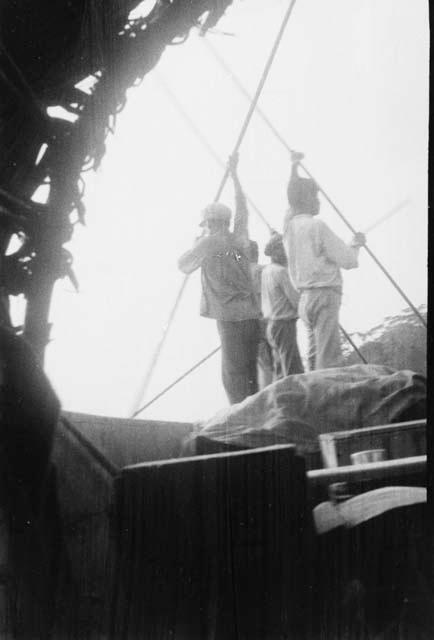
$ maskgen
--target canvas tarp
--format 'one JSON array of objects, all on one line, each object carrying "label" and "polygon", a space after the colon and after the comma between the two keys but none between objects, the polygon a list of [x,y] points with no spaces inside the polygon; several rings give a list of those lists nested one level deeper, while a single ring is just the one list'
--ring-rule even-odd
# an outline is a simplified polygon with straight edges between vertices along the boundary
[{"label": "canvas tarp", "polygon": [[226,445],[247,448],[289,443],[296,444],[300,453],[309,454],[319,451],[318,434],[379,425],[425,417],[426,385],[424,377],[411,371],[396,371],[388,367],[376,365],[355,365],[348,367],[322,370],[286,377],[240,403],[223,410],[210,419],[197,424],[187,447],[192,450],[197,436]]}]

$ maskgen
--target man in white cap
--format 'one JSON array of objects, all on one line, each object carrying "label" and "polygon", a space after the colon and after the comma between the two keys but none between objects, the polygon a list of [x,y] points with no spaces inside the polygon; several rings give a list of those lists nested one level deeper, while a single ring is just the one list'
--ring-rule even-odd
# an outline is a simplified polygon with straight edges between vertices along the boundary
[{"label": "man in white cap", "polygon": [[258,391],[257,374],[257,359],[260,334],[259,318],[260,312],[252,281],[250,258],[250,244],[248,232],[248,211],[245,198],[237,174],[237,155],[230,159],[229,165],[235,188],[236,207],[233,232],[230,231],[231,211],[226,205],[214,202],[203,209],[201,226],[204,227],[204,235],[197,240],[192,248],[179,258],[178,267],[188,275],[200,267],[202,284],[201,316],[216,319],[222,347],[222,378],[224,387],[231,405]]},{"label": "man in white cap", "polygon": [[274,232],[265,247],[264,253],[271,258],[271,264],[265,266],[262,271],[262,313],[267,322],[266,337],[273,350],[274,380],[284,377],[304,372],[297,342],[296,324],[298,316],[298,307],[299,295],[291,283],[288,272],[286,256],[281,234]]},{"label": "man in white cap", "polygon": [[350,269],[358,267],[358,255],[360,247],[365,243],[365,236],[361,232],[355,235],[350,245],[346,245],[322,220],[317,217],[320,207],[317,184],[311,179],[298,176],[298,165],[304,155],[299,153],[294,153],[292,159],[292,172],[287,191],[290,210],[285,221],[284,240],[285,249],[288,257],[289,272],[292,282],[300,293],[299,314],[307,327],[309,340],[309,366],[311,370],[340,366],[342,357],[339,322],[339,313],[342,295],[342,281],[341,268]]}]

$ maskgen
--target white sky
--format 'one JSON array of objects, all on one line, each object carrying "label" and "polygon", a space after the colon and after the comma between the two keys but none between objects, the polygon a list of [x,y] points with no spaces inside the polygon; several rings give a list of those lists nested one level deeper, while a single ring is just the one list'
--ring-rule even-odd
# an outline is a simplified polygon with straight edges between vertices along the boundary
[{"label": "white sky", "polygon": [[[53,339],[47,350],[46,367],[65,409],[118,416],[129,415],[183,277],[176,268],[177,257],[190,246],[196,234],[201,207],[213,199],[223,172],[182,120],[157,81],[161,74],[224,160],[231,151],[249,105],[220,68],[195,32],[185,44],[167,49],[156,70],[150,73],[139,87],[129,91],[127,105],[118,118],[115,135],[107,140],[107,153],[98,172],[86,174],[87,227],[77,229],[70,245],[82,291],[77,296],[68,281],[58,282],[52,307]],[[356,228],[363,230],[402,200],[410,198],[411,204],[368,235],[368,243],[416,305],[426,302],[427,272],[427,178],[429,37],[428,28],[428,3],[423,0],[298,0],[259,104],[292,146],[305,152],[307,166]],[[287,0],[236,0],[216,29],[235,34],[229,37],[216,33],[207,36],[253,94],[287,5]],[[278,230],[286,207],[286,184],[290,169],[288,155],[257,117],[253,118],[242,147],[239,171],[244,188]],[[199,317],[199,273],[191,278],[147,395],[148,399],[219,344],[214,322]],[[357,271],[346,273],[341,323],[348,331],[367,330],[387,315],[399,312],[406,305],[365,253]],[[220,356],[215,357],[150,408],[142,417],[173,420],[192,420],[209,416],[227,403],[220,381]],[[345,240],[350,237],[346,228],[324,202],[321,215]],[[266,229],[251,212],[251,235],[262,247],[268,236]],[[228,186],[221,200],[232,206],[233,192]],[[304,350],[303,331],[300,327],[300,342]]]}]

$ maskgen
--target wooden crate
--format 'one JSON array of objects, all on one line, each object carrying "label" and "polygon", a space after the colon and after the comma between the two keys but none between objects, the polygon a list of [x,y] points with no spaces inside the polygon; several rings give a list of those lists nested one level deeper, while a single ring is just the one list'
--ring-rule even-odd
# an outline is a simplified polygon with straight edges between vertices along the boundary
[{"label": "wooden crate", "polygon": [[422,455],[426,454],[426,420],[416,420],[418,421],[405,422],[353,430],[328,433],[319,435],[321,451],[325,468],[330,468],[352,464],[350,454],[372,449],[386,449],[386,459],[390,460]]}]

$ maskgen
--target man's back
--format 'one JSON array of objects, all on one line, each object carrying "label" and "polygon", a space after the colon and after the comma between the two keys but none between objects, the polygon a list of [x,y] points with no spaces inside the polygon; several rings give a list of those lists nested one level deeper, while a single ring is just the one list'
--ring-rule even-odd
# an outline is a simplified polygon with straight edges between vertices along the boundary
[{"label": "man's back", "polygon": [[288,319],[297,319],[298,294],[291,284],[288,273],[287,267],[274,263],[265,266],[262,272],[262,310],[264,317],[271,320]]},{"label": "man's back", "polygon": [[289,270],[293,283],[298,289],[332,287],[340,290],[342,286],[342,279],[340,268],[349,269],[357,267],[357,251],[352,247],[347,246],[339,237],[335,235],[323,221],[315,216],[307,214],[289,216],[286,221],[284,233],[284,242],[288,257]]},{"label": "man's back", "polygon": [[254,290],[247,248],[237,235],[229,232],[215,234],[199,239],[193,248],[180,259],[180,265],[183,271],[187,273],[191,272],[196,268],[201,267],[202,290],[201,315],[219,320],[236,321],[258,318],[260,314]]},{"label": "man's back", "polygon": [[179,268],[187,275],[200,268],[202,283],[201,316],[215,319],[221,342],[222,381],[230,403],[241,402],[246,396],[257,392],[257,359],[260,336],[260,310],[252,279],[251,269],[252,247],[248,232],[248,212],[245,195],[242,190],[237,173],[237,153],[230,158],[229,169],[234,183],[236,207],[232,234],[230,230],[231,210],[217,201],[207,205],[203,211],[201,225],[207,234],[199,238],[191,249],[181,256],[178,262]]},{"label": "man's back", "polygon": [[234,234],[228,232],[226,235],[210,237],[209,250],[202,263],[202,270],[201,274],[203,289],[203,293],[201,305],[201,315],[218,319],[236,321],[255,318],[259,317],[259,310],[256,301],[250,267],[250,263],[245,250]]}]

